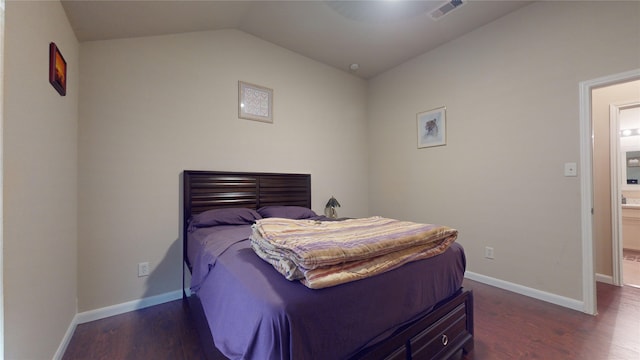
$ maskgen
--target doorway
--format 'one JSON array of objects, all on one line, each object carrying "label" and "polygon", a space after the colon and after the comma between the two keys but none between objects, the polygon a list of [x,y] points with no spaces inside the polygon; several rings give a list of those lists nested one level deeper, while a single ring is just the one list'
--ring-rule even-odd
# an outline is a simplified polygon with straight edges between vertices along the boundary
[{"label": "doorway", "polygon": [[620,286],[624,285],[640,287],[640,138],[640,81],[620,85],[622,90],[627,90],[629,93],[621,93],[623,97],[628,95],[635,99],[631,102],[610,104],[610,136],[611,142],[610,161],[611,165],[612,253],[613,284]]},{"label": "doorway", "polygon": [[[582,267],[583,311],[588,314],[597,315],[596,292],[596,278],[600,273],[601,265],[595,254],[601,254],[600,248],[602,239],[607,239],[608,246],[605,253],[611,254],[611,206],[610,191],[611,185],[609,177],[606,187],[606,206],[594,206],[598,203],[595,190],[601,188],[594,186],[594,175],[601,173],[592,171],[597,164],[596,159],[601,157],[593,155],[597,149],[594,142],[595,127],[600,124],[592,119],[594,110],[592,94],[597,89],[640,79],[640,69],[625,72],[585,81],[579,82],[580,138],[580,152],[581,182],[581,215]],[[597,216],[596,210],[608,208],[606,220],[608,232],[603,237],[598,235],[600,228],[597,223],[603,216]],[[608,106],[607,104],[606,147],[606,162],[609,163],[609,144]],[[604,271],[610,273],[611,265]],[[609,173],[609,164],[604,169]]]}]

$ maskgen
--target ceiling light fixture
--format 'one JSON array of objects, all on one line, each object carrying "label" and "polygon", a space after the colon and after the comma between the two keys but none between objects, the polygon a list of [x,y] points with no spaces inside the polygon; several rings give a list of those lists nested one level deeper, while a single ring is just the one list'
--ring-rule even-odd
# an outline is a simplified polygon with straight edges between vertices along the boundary
[{"label": "ceiling light fixture", "polygon": [[434,20],[438,20],[439,19],[445,15],[458,8],[466,3],[461,0],[452,0],[447,2],[441,6],[437,9],[431,12],[430,15]]},{"label": "ceiling light fixture", "polygon": [[357,63],[353,63],[349,65],[349,70],[354,72],[358,70],[359,68],[359,64]]}]

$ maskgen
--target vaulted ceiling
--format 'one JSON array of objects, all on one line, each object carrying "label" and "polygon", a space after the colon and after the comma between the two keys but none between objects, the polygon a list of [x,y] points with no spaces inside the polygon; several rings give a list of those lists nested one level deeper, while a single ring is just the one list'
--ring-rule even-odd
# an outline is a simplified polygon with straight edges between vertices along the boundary
[{"label": "vaulted ceiling", "polygon": [[[462,1],[386,0],[354,1],[316,1],[312,0],[286,1],[217,1],[212,0],[198,1],[181,0],[167,1],[157,1],[63,0],[62,3],[79,42],[222,29],[237,29],[326,64],[367,79],[373,77],[418,55],[497,19],[532,2],[530,1],[466,1],[440,18],[433,19],[439,8],[452,8],[452,4]],[[350,69],[351,63],[360,65],[356,71]]]}]

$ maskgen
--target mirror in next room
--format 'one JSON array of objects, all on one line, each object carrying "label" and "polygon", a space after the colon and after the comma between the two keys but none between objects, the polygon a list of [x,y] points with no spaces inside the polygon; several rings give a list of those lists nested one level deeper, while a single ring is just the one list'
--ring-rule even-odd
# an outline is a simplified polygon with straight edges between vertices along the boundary
[{"label": "mirror in next room", "polygon": [[626,161],[626,185],[638,185],[640,177],[640,151],[628,151],[625,153]]},{"label": "mirror in next room", "polygon": [[619,115],[620,125],[620,142],[622,170],[622,188],[629,190],[640,190],[640,107],[637,106],[621,110]]}]

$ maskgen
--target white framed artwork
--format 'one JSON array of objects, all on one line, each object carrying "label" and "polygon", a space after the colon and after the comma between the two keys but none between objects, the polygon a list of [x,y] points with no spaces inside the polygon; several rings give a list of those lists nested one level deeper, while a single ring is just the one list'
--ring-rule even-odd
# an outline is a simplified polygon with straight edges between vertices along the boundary
[{"label": "white framed artwork", "polygon": [[446,107],[441,107],[439,108],[423,112],[417,114],[417,142],[418,148],[422,148],[446,145]]},{"label": "white framed artwork", "polygon": [[238,83],[238,114],[239,118],[264,122],[273,123],[273,89],[240,81]]}]

